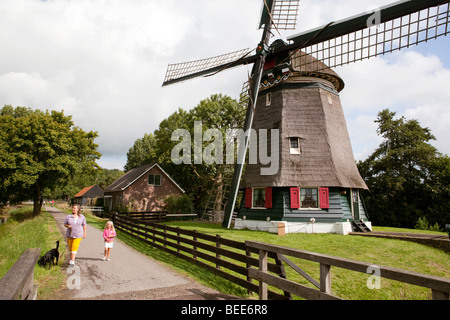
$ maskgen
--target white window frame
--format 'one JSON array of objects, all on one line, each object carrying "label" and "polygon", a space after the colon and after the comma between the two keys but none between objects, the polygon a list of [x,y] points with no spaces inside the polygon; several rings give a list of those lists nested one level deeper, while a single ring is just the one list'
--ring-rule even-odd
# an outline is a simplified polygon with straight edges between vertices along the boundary
[{"label": "white window frame", "polygon": [[[265,188],[252,188],[252,209],[266,209],[265,204]],[[263,202],[262,206],[255,206],[255,201],[256,199],[255,194],[255,190],[262,190]]]},{"label": "white window frame", "polygon": [[[300,187],[299,195],[300,199],[300,209],[303,210],[321,210],[320,203],[320,197],[319,192],[320,194],[320,189],[317,187]],[[317,200],[316,198],[317,207],[303,207],[302,204],[302,190],[306,190],[304,189],[314,189],[316,190],[316,194]]]},{"label": "white window frame", "polygon": [[[291,137],[290,136],[289,141],[290,154],[295,155],[300,155],[300,138],[298,137]],[[297,147],[292,147],[292,144],[295,140],[297,143]]]},{"label": "white window frame", "polygon": [[[147,181],[148,185],[157,186],[161,186],[162,184],[162,178],[160,174],[155,174],[149,173],[147,177]],[[155,177],[153,179],[153,183],[150,183],[150,176],[151,176]],[[156,184],[156,177],[159,176],[159,184]]]}]

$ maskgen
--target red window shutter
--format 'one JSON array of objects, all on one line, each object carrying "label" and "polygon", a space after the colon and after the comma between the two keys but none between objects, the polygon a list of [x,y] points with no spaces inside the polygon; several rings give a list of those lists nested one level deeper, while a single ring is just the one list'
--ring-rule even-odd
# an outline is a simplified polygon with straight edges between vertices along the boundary
[{"label": "red window shutter", "polygon": [[248,208],[252,208],[252,190],[251,188],[247,188],[245,194],[245,207]]},{"label": "red window shutter", "polygon": [[265,191],[265,206],[267,209],[271,209],[272,207],[272,188],[266,188]]},{"label": "red window shutter", "polygon": [[320,188],[319,191],[320,200],[319,198],[320,204],[320,208],[323,209],[329,209],[329,189],[327,188]]},{"label": "red window shutter", "polygon": [[290,189],[290,195],[291,209],[296,209],[300,208],[300,201],[299,192],[299,188],[298,188],[295,187]]}]

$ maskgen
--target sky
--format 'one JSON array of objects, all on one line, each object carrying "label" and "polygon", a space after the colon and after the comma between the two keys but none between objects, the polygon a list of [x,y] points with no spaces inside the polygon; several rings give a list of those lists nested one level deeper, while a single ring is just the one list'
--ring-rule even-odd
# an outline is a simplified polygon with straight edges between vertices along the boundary
[{"label": "sky", "polygon": [[[126,154],[136,140],[157,129],[160,122],[180,108],[189,110],[213,94],[222,93],[237,99],[252,67],[244,66],[223,72],[211,77],[197,79],[166,87],[161,87],[168,64],[206,58],[246,48],[255,48],[262,36],[257,27],[261,13],[262,0],[46,0],[0,0],[0,105],[22,106],[44,110],[64,110],[65,115],[72,115],[74,124],[86,131],[97,131],[99,135],[96,141],[103,156],[98,162],[101,167],[109,169],[122,169],[126,162]],[[365,160],[382,141],[376,133],[377,126],[374,122],[379,111],[387,108],[408,119],[417,119],[423,127],[429,127],[438,140],[433,143],[441,153],[450,154],[450,144],[446,138],[450,136],[450,37],[446,36],[394,53],[334,69],[345,81],[345,88],[340,95],[356,160]],[[301,0],[297,31],[281,31],[282,38],[314,28],[393,2],[393,0]]]}]

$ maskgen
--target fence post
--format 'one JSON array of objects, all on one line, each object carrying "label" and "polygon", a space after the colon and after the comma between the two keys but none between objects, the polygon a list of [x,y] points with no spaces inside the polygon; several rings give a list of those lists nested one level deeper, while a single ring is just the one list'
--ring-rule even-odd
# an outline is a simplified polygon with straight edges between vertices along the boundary
[{"label": "fence post", "polygon": [[[268,253],[267,251],[260,249],[259,252],[259,271],[263,272],[267,272],[268,266],[267,268]],[[268,298],[267,285],[263,280],[259,280],[259,299],[262,300],[267,300]]]},{"label": "fence post", "polygon": [[321,262],[320,267],[320,291],[329,294],[331,294],[331,267],[330,265],[322,264]]},{"label": "fence post", "polygon": [[434,290],[432,288],[432,299],[435,300],[449,300],[450,295],[449,292],[445,292]]},{"label": "fence post", "polygon": [[[221,246],[220,239],[221,239],[220,235],[216,235],[216,248],[221,248]],[[220,265],[218,262],[216,265],[216,269],[220,270]],[[216,253],[216,258],[220,259],[221,255],[218,253]]]},{"label": "fence post", "polygon": [[[252,254],[251,252],[248,248],[246,244],[246,256],[250,257],[250,259]],[[248,271],[247,274],[247,281],[251,283],[252,283],[252,278],[250,277]],[[248,261],[246,264],[247,271],[251,266],[252,266]],[[247,288],[247,293],[250,295],[254,294],[252,293],[254,292],[250,290],[248,289]]]},{"label": "fence post", "polygon": [[156,225],[153,225],[153,243],[156,243],[156,232],[155,234],[156,229]]},{"label": "fence post", "polygon": [[[193,248],[193,259],[197,260],[197,256],[196,251],[197,251],[197,247],[194,243]],[[197,238],[195,234],[196,234],[196,230],[193,230],[193,240],[195,244],[197,242]]]},{"label": "fence post", "polygon": [[166,248],[167,247],[166,244],[167,239],[166,236],[167,232],[166,225],[164,225],[164,242],[163,246]]},{"label": "fence post", "polygon": [[40,248],[35,248],[33,249],[27,249],[19,258],[11,268],[0,280],[0,300],[15,300],[19,298],[23,300],[36,300],[37,288],[33,283],[34,279],[34,267],[40,256]]},{"label": "fence post", "polygon": [[178,245],[177,249],[177,253],[180,253],[180,247],[179,249],[180,243],[180,239],[179,241],[180,235],[180,227],[177,227],[177,245]]}]

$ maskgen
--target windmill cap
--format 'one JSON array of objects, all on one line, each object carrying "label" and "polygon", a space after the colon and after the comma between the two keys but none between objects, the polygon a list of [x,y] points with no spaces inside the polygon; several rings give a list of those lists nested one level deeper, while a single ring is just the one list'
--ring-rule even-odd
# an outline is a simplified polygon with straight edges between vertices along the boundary
[{"label": "windmill cap", "polygon": [[332,83],[335,89],[335,90],[339,92],[343,90],[345,86],[344,82],[339,75],[330,68],[323,62],[315,58],[311,55],[299,50],[291,56],[291,67],[294,72],[294,76],[305,76],[323,79],[328,81]]}]

